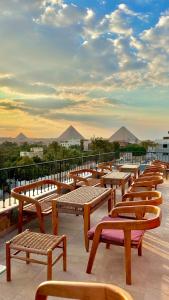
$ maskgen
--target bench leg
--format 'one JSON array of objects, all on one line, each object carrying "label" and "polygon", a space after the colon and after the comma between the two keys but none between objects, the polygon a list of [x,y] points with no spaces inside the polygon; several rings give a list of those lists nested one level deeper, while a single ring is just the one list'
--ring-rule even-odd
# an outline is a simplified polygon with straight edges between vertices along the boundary
[{"label": "bench leg", "polygon": [[27,264],[31,263],[27,260],[28,259],[30,258],[30,253],[28,252],[26,252],[26,265]]},{"label": "bench leg", "polygon": [[36,208],[37,210],[37,216],[39,221],[40,231],[41,233],[45,233],[45,232],[44,217],[41,212],[40,208]]},{"label": "bench leg", "polygon": [[7,242],[6,245],[6,279],[7,281],[11,281],[11,262],[10,247],[10,242]]},{"label": "bench leg", "polygon": [[22,232],[23,222],[23,202],[21,201],[19,201],[19,208],[18,223],[18,233],[21,233]]}]

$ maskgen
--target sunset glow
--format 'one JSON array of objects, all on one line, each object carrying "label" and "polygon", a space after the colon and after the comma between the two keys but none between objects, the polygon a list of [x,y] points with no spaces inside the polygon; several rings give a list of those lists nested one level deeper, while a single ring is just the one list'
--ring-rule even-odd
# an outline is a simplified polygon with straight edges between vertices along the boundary
[{"label": "sunset glow", "polygon": [[93,1],[31,0],[0,0],[0,38],[1,42],[0,59],[0,136],[8,136],[15,137],[19,132],[23,132],[30,137],[57,137],[70,125],[74,125],[81,134],[87,138],[94,136],[110,137],[119,127],[125,126],[141,139],[153,139],[161,137],[168,131],[169,110],[169,1],[161,0],[112,1],[104,0]]}]

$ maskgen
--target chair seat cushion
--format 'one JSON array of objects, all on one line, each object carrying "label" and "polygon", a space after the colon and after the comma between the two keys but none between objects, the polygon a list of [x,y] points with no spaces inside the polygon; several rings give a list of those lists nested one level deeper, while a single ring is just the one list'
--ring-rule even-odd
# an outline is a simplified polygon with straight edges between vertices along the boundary
[{"label": "chair seat cushion", "polygon": [[[101,239],[99,239],[103,242],[120,245],[124,245],[124,232],[123,230],[111,229],[103,229],[101,235]],[[137,246],[140,242],[144,234],[144,230],[132,230],[131,233],[131,244]],[[104,216],[100,222],[107,221],[112,221],[110,222],[117,221],[123,221],[130,220],[132,219],[123,218],[117,217],[119,218],[112,218],[108,216]],[[96,227],[95,225],[94,227],[89,230],[88,233],[88,237],[91,241],[93,239]]]}]

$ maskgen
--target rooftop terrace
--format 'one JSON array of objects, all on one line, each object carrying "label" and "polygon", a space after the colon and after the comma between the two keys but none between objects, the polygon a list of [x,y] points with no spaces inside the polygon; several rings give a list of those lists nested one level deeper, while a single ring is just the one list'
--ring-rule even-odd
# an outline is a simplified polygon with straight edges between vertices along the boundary
[{"label": "rooftop terrace", "polygon": [[[163,193],[164,202],[161,207],[162,209],[162,223],[159,228],[146,232],[143,241],[143,257],[138,257],[136,249],[132,249],[132,285],[128,287],[125,283],[124,264],[124,247],[113,246],[109,249],[106,249],[104,244],[100,244],[95,261],[92,274],[85,274],[89,254],[85,251],[83,239],[83,223],[82,216],[75,217],[74,215],[62,214],[59,215],[59,234],[66,234],[68,239],[68,267],[67,272],[62,272],[62,261],[58,262],[53,268],[53,280],[80,281],[101,282],[112,283],[121,287],[128,291],[136,300],[165,300],[169,299],[169,213],[169,205],[168,201],[169,195],[169,179],[164,182],[158,189]],[[9,300],[18,300],[25,299],[33,300],[37,286],[42,282],[46,280],[46,266],[35,264],[26,265],[23,261],[12,260],[12,282],[6,282],[6,273],[0,274],[0,299]],[[0,263],[5,265],[5,242],[18,233],[15,230],[1,238],[0,245]],[[107,205],[100,207],[92,216],[92,225],[96,223],[103,216],[107,214]],[[37,220],[36,218],[24,227],[29,228],[35,231],[39,231]],[[51,234],[51,216],[46,218],[47,232]],[[117,199],[121,199],[121,194],[120,189],[117,189]]]}]

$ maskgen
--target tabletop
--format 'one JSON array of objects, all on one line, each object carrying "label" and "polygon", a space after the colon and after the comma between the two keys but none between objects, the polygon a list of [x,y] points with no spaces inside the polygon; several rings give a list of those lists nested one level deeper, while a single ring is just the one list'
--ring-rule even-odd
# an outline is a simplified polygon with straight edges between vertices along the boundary
[{"label": "tabletop", "polygon": [[119,168],[122,169],[134,169],[132,170],[137,169],[138,169],[140,165],[134,164],[127,164],[123,165]]},{"label": "tabletop", "polygon": [[102,177],[102,178],[111,179],[121,179],[119,180],[125,179],[130,176],[130,173],[122,172],[116,171],[118,172],[112,172],[103,176]]},{"label": "tabletop", "polygon": [[84,204],[89,202],[102,196],[106,196],[107,195],[111,192],[111,188],[96,187],[92,187],[86,186],[85,187],[81,187],[70,192],[61,196],[62,197],[57,198],[56,201],[59,204],[63,203],[66,204],[76,205],[83,206]]}]

